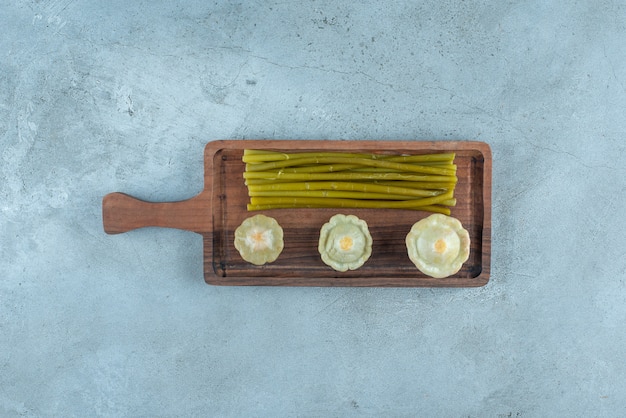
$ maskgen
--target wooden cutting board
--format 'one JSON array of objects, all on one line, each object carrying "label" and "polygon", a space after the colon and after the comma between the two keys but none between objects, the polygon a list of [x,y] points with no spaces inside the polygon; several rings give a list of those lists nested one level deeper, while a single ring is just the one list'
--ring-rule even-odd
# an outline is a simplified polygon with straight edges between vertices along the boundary
[{"label": "wooden cutting board", "polygon": [[[372,141],[290,140],[224,140],[207,143],[204,154],[205,168],[203,190],[196,196],[185,201],[159,203],[142,201],[122,193],[110,193],[103,198],[103,223],[106,234],[117,234],[143,227],[158,227],[175,228],[194,232],[203,235],[204,251],[204,275],[206,283],[216,285],[332,286],[429,287],[472,287],[485,285],[489,281],[491,250],[491,195],[492,157],[490,148],[486,143],[471,141]],[[456,275],[442,279],[436,279],[423,275],[409,259],[406,251],[405,238],[412,225],[431,213],[407,210],[376,209],[278,209],[256,212],[247,212],[248,195],[243,176],[245,166],[241,159],[245,148],[290,151],[320,151],[379,152],[416,154],[440,152],[456,152],[458,182],[455,192],[457,203],[450,215],[458,218],[469,232],[471,241],[470,257]],[[333,215],[338,213],[353,214],[365,220],[368,224],[374,243],[371,257],[360,269],[343,273],[335,271],[322,262],[317,249],[320,228]],[[234,247],[234,231],[244,219],[259,213],[263,213],[276,219],[283,228],[285,248],[275,263],[257,266],[245,262]]]}]

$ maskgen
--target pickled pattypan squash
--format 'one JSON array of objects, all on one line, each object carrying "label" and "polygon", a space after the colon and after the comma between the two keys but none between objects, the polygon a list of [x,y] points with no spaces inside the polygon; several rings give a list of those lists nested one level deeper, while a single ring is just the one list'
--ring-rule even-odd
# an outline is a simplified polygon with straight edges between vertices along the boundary
[{"label": "pickled pattypan squash", "polygon": [[436,278],[443,278],[457,273],[465,261],[469,258],[470,246],[470,240],[468,231],[464,229],[460,221],[452,217],[440,214],[433,214],[415,223],[406,237],[406,244],[409,257],[419,270],[426,275]]},{"label": "pickled pattypan squash", "polygon": [[320,235],[318,248],[323,262],[338,271],[343,272],[357,269],[363,265],[370,257],[372,250],[372,238],[369,232],[367,223],[353,215],[347,215],[337,214],[330,218],[329,222],[323,225],[320,231]]},{"label": "pickled pattypan squash", "polygon": [[284,246],[283,237],[283,229],[274,218],[259,214],[244,220],[240,226],[235,231],[235,236],[234,245],[244,260],[256,265],[261,265],[275,261],[282,251]]}]

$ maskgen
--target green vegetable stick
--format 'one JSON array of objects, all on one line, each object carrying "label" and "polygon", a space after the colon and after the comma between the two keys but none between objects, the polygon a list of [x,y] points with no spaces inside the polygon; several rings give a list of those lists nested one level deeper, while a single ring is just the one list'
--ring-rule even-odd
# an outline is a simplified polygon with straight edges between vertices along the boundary
[{"label": "green vegetable stick", "polygon": [[395,186],[395,187],[410,188],[426,190],[439,189],[451,189],[455,188],[456,183],[436,182],[414,181],[405,181],[397,180],[395,181],[374,181],[372,184],[378,185]]},{"label": "green vegetable stick", "polygon": [[258,163],[270,162],[275,161],[296,160],[315,157],[337,157],[360,158],[376,158],[373,154],[355,153],[329,152],[310,152],[292,153],[270,152],[265,152],[245,153],[244,151],[244,156],[242,157],[242,161],[247,163],[251,162]]},{"label": "green vegetable stick", "polygon": [[389,185],[381,185],[365,183],[349,182],[304,182],[300,183],[277,183],[261,185],[248,185],[249,192],[282,191],[317,190],[329,190],[352,191],[394,194],[421,197],[435,196],[442,193],[439,191],[415,189],[411,188],[397,187]]},{"label": "green vegetable stick", "polygon": [[290,160],[276,161],[258,164],[249,164],[245,167],[247,171],[264,171],[278,169],[291,166],[300,165],[327,164],[355,164],[373,167],[381,167],[396,170],[416,173],[440,175],[444,176],[449,175],[454,175],[454,170],[438,168],[439,167],[424,166],[363,158],[337,157],[310,157]]},{"label": "green vegetable stick", "polygon": [[[354,171],[361,172],[404,172],[400,170],[393,170],[388,168],[374,167],[370,167],[356,166],[350,170]],[[427,164],[423,165],[420,165],[420,167],[425,167],[425,166],[437,168],[445,170],[449,170],[451,172],[456,172],[457,166],[453,164],[438,165],[432,164]]]},{"label": "green vegetable stick", "polygon": [[379,159],[398,162],[430,162],[453,161],[455,157],[455,153],[443,153],[421,154],[406,155],[388,154],[362,153],[340,152],[299,152],[289,153],[267,150],[259,150],[245,149],[242,160],[245,162],[262,162],[288,160],[293,159],[315,157],[351,157],[362,158]]},{"label": "green vegetable stick", "polygon": [[456,156],[455,153],[441,153],[437,154],[409,155],[395,156],[391,156],[387,159],[388,161],[403,162],[409,163],[410,162],[448,162],[446,161],[452,162]]},{"label": "green vegetable stick", "polygon": [[327,205],[327,207],[332,207],[353,208],[357,207],[364,208],[393,208],[398,209],[432,205],[437,204],[453,197],[453,192],[449,191],[438,196],[411,200],[407,201],[390,201],[368,200],[359,200],[335,198],[277,197],[250,197],[250,203],[254,205],[289,204],[296,204],[304,206],[309,205]]},{"label": "green vegetable stick", "polygon": [[327,198],[361,199],[372,200],[409,200],[420,199],[420,197],[385,193],[370,193],[347,191],[325,190],[298,190],[296,191],[253,191],[249,192],[249,197],[304,197]]},{"label": "green vegetable stick", "polygon": [[447,176],[427,175],[422,175],[398,173],[355,173],[349,172],[327,173],[292,173],[270,172],[249,172],[245,171],[243,175],[245,179],[262,179],[298,181],[345,180],[394,180],[417,181],[452,183],[458,182],[456,175]]},{"label": "green vegetable stick", "polygon": [[[261,205],[247,204],[247,210],[250,211],[266,210],[275,209],[283,209],[306,208],[328,208],[331,206],[319,206],[313,205],[301,206],[293,204],[279,204]],[[421,211],[425,211],[435,213],[441,213],[447,215],[451,215],[451,210],[446,207],[435,205],[429,205],[425,206],[408,208],[403,208],[405,209]],[[354,206],[354,208],[359,208],[358,206]]]},{"label": "green vegetable stick", "polygon": [[[331,164],[327,165],[317,165],[305,166],[291,167],[281,168],[278,170],[269,170],[266,172],[298,173],[309,173],[330,172],[334,172],[352,170],[361,167],[360,165],[350,164]],[[248,170],[248,166],[246,166],[246,170]]]}]

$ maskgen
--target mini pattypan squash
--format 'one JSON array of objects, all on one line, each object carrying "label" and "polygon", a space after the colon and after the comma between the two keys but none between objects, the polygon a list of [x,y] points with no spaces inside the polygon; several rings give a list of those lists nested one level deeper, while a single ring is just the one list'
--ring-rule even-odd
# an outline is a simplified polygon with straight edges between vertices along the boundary
[{"label": "mini pattypan squash", "polygon": [[372,250],[372,238],[369,232],[367,224],[364,220],[360,219],[353,215],[347,215],[337,214],[330,218],[329,222],[323,225],[320,231],[320,235],[318,248],[323,262],[338,271],[343,272],[357,269],[363,265],[370,257]]},{"label": "mini pattypan squash", "polygon": [[244,260],[256,265],[261,265],[275,261],[284,248],[283,235],[283,229],[274,218],[259,214],[244,220],[240,226],[235,231],[235,236],[234,245]]},{"label": "mini pattypan squash", "polygon": [[426,275],[436,278],[443,278],[457,273],[465,261],[469,258],[470,246],[470,240],[468,231],[464,229],[460,221],[452,217],[440,214],[434,214],[415,223],[406,237],[406,244],[409,257],[419,270]]}]

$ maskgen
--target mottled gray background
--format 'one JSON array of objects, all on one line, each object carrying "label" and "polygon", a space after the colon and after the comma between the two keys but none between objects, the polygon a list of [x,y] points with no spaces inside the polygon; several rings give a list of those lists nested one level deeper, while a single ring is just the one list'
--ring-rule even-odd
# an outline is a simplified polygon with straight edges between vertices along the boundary
[{"label": "mottled gray background", "polygon": [[[626,415],[626,168],[626,5],[620,1],[362,1],[170,1],[4,0],[0,11],[0,416],[287,416],[320,417],[371,416],[521,417]],[[150,228],[116,236],[103,234],[100,201],[107,192],[122,191],[153,202],[190,198],[202,189],[203,147],[209,140],[238,139],[468,139],[488,142],[494,151],[492,281],[480,289],[238,288],[206,286],[202,278],[202,238],[190,232]]]}]

